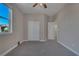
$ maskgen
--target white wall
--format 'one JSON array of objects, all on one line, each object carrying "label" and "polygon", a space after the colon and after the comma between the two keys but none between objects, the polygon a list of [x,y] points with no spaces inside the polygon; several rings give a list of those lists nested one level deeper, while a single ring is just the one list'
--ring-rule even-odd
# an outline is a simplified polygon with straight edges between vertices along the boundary
[{"label": "white wall", "polygon": [[57,20],[56,19],[58,26],[58,31],[57,38],[58,42],[62,43],[62,44],[74,52],[79,55],[79,4],[70,4],[66,6],[65,7],[62,11],[61,9],[61,11],[58,15]]},{"label": "white wall", "polygon": [[4,35],[0,35],[0,55],[4,53],[6,51],[12,47],[18,43],[16,42],[23,40],[23,22],[22,24],[23,20],[23,14],[18,10],[20,9],[18,9],[14,6],[12,4],[8,4],[9,7],[13,9],[12,10],[13,14],[12,13],[13,17],[13,21],[12,19],[13,23],[13,33],[12,34]]},{"label": "white wall", "polygon": [[40,31],[40,40],[45,40],[46,39],[47,41],[47,33],[46,35],[47,27],[47,19],[45,15],[39,14],[27,14],[29,15],[25,15],[24,18],[24,40],[28,40],[28,26],[27,28],[28,24],[27,22],[30,21],[39,21],[40,23],[40,28],[41,26]]}]

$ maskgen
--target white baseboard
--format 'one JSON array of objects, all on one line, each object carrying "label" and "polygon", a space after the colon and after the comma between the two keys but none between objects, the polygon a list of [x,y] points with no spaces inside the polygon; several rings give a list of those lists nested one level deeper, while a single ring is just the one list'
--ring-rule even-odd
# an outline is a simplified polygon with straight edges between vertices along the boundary
[{"label": "white baseboard", "polygon": [[23,40],[21,40],[20,43],[21,44],[25,41]]},{"label": "white baseboard", "polygon": [[0,56],[4,56],[11,51],[19,45],[17,44],[15,45],[6,51],[0,55]]},{"label": "white baseboard", "polygon": [[23,40],[23,42],[26,41],[39,41],[37,40]]},{"label": "white baseboard", "polygon": [[[36,41],[36,40],[22,40],[21,43],[25,41]],[[45,42],[46,40],[39,40],[39,41],[41,41],[41,42]],[[38,40],[37,41],[38,41]]]},{"label": "white baseboard", "polygon": [[47,40],[40,40],[41,42],[45,42]]},{"label": "white baseboard", "polygon": [[78,56],[79,56],[79,53],[75,51],[63,43],[59,41],[56,41],[63,46],[71,51]]},{"label": "white baseboard", "polygon": [[50,40],[56,40],[54,39],[47,39]]}]

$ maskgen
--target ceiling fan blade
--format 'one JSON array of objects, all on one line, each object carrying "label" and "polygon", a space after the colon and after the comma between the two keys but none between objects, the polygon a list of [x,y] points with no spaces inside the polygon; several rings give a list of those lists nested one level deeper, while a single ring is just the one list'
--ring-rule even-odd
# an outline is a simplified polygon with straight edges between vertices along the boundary
[{"label": "ceiling fan blade", "polygon": [[32,6],[34,7],[39,4],[37,3],[36,3]]},{"label": "ceiling fan blade", "polygon": [[43,3],[44,8],[48,8],[47,7],[46,3]]}]

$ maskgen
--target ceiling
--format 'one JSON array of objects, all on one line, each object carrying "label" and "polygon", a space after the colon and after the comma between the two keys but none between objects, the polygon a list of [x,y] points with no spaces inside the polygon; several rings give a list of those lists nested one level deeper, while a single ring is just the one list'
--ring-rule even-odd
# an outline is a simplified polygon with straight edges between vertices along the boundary
[{"label": "ceiling", "polygon": [[32,7],[34,3],[16,3],[17,7],[25,14],[39,14],[37,13],[41,14],[45,14],[49,16],[53,16],[54,15],[62,9],[60,8],[63,8],[65,4],[63,3],[47,3],[47,8],[41,8],[35,7],[37,8],[33,7]]}]

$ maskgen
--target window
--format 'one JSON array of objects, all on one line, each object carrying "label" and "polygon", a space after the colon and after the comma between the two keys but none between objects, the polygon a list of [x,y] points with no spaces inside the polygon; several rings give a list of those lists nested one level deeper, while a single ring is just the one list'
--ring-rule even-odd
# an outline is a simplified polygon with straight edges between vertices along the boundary
[{"label": "window", "polygon": [[6,33],[4,32],[10,32],[11,28],[11,10],[6,4],[0,3],[0,33],[4,33],[2,32]]}]

